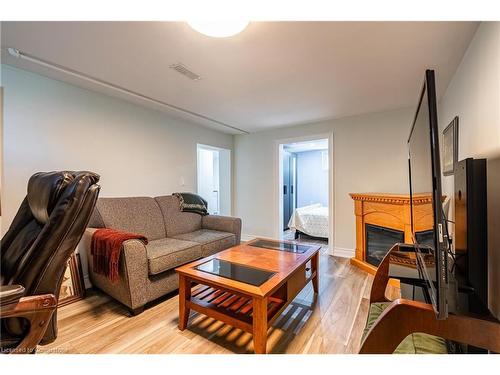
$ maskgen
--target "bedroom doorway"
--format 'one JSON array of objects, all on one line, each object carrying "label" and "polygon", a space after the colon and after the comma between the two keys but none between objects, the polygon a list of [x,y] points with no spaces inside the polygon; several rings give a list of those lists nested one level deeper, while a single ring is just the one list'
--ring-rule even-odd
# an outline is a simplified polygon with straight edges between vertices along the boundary
[{"label": "bedroom doorway", "polygon": [[210,214],[231,215],[231,161],[230,150],[201,144],[197,144],[197,193],[208,202],[208,211]]},{"label": "bedroom doorway", "polygon": [[331,204],[333,193],[332,174],[330,166],[333,152],[331,152],[332,136],[328,136],[282,141],[278,145],[278,164],[279,168],[278,179],[279,203],[279,233],[281,238],[288,240],[311,241],[328,241],[334,232],[331,218],[333,211]]}]

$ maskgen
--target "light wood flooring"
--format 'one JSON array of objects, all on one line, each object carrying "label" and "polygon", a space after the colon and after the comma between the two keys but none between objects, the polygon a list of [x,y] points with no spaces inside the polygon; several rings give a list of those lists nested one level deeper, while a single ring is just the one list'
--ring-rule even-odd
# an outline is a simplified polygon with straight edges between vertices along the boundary
[{"label": "light wood flooring", "polygon": [[[188,329],[182,332],[177,329],[178,307],[177,295],[173,294],[147,308],[142,314],[132,317],[124,306],[99,291],[90,291],[85,299],[59,309],[58,314],[59,333],[56,341],[49,345],[39,347],[38,353],[189,353],[194,354],[225,353],[253,353],[252,335],[192,311]],[[268,331],[268,353],[357,353],[368,311],[368,299],[373,277],[351,265],[347,259],[327,255],[327,247],[324,243],[320,260],[320,293],[315,301],[310,283],[287,308]],[[394,294],[396,290],[387,292]]]}]

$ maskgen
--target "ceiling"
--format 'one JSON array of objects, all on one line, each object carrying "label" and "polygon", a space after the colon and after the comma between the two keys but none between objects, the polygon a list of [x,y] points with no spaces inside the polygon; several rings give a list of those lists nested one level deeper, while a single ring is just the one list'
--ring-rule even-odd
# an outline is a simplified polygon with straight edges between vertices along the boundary
[{"label": "ceiling", "polygon": [[[210,38],[196,32],[183,22],[2,22],[2,62],[91,89],[165,111],[229,133],[251,132],[360,114],[415,106],[425,68],[436,69],[438,95],[442,95],[458,65],[478,25],[473,22],[252,22],[241,34],[228,38]],[[14,47],[25,53],[153,99],[149,100],[122,92],[11,56],[5,51],[5,47]],[[200,76],[200,80],[191,80],[168,67],[179,62]],[[188,114],[159,105],[158,100],[194,113]]]}]

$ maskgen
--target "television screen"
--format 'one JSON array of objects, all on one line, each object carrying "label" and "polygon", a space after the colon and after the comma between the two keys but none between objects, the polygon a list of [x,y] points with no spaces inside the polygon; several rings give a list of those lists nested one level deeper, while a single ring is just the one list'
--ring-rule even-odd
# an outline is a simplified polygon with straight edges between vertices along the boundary
[{"label": "television screen", "polygon": [[[443,216],[441,186],[441,179],[436,98],[434,75],[434,71],[427,70],[416,113],[408,141],[411,213],[412,232],[417,254],[417,264],[421,276],[428,284],[427,295],[434,308],[439,319],[445,318],[447,314],[446,294],[448,279],[446,247],[443,238]],[[432,197],[432,205],[424,215],[432,215],[433,229],[424,236],[419,233],[418,223],[414,223],[415,206],[413,202],[423,195]],[[428,262],[430,252],[434,257],[434,262]]]}]

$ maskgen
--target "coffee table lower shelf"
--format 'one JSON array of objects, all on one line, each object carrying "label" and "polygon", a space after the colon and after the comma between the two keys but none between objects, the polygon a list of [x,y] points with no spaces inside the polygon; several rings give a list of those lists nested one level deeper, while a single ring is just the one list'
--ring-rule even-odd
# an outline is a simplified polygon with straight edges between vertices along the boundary
[{"label": "coffee table lower shelf", "polygon": [[[273,295],[266,298],[258,298],[245,295],[217,287],[198,283],[198,281],[191,280],[180,274],[180,306],[179,327],[182,331],[187,327],[190,309],[223,322],[227,324],[253,334],[254,347],[255,353],[266,353],[267,329],[289,304],[303,287],[309,282],[317,279],[317,272],[309,272],[309,275],[299,284],[289,289],[290,284],[286,283]],[[315,285],[314,292],[318,293]],[[303,274],[299,271],[298,275]]]},{"label": "coffee table lower shelf", "polygon": [[[187,304],[191,309],[206,315],[211,316],[226,323],[246,331],[252,333],[253,315],[253,298],[246,296],[242,296],[233,292],[227,291],[204,285],[197,285],[192,291],[191,300],[187,301]],[[272,322],[278,313],[281,313],[283,307],[285,307],[287,301],[276,297],[269,297],[267,304],[267,319],[268,323]]]}]

